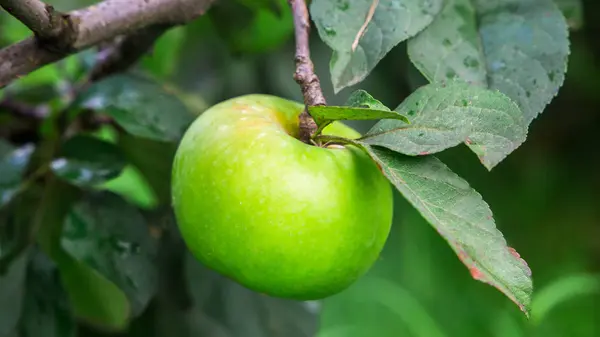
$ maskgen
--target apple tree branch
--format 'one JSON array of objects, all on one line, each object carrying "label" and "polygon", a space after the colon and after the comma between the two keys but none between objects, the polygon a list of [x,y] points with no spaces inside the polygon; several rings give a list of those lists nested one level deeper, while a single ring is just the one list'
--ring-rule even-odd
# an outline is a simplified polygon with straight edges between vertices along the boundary
[{"label": "apple tree branch", "polygon": [[295,81],[300,85],[303,94],[305,106],[305,110],[300,114],[300,133],[299,138],[309,144],[311,138],[318,128],[314,120],[308,112],[308,106],[321,105],[326,105],[326,101],[321,88],[319,79],[314,70],[314,66],[310,56],[309,38],[310,32],[310,22],[308,9],[305,0],[289,0],[293,15],[295,29],[296,51],[295,56],[296,70],[294,76]]},{"label": "apple tree branch", "polygon": [[[42,2],[34,0],[0,0],[0,5],[28,26],[36,35],[0,50],[0,89],[17,78],[25,75],[47,64],[55,62],[72,54],[114,39],[120,36],[125,36],[139,34],[145,30],[147,32],[145,44],[148,49],[148,36],[152,37],[152,41],[160,36],[157,32],[165,29],[160,27],[173,26],[186,23],[202,15],[214,0],[106,0],[88,7],[64,14],[58,13]],[[60,25],[59,33],[54,32],[55,27],[51,22],[59,17]],[[133,61],[131,49],[127,52],[129,63]],[[129,43],[123,44],[123,49],[131,48],[131,39]],[[41,6],[45,6],[46,13],[41,12]],[[117,64],[117,57],[110,58]],[[113,49],[116,54],[123,50]],[[48,14],[43,19],[38,16]],[[49,36],[53,39],[42,39]]]}]

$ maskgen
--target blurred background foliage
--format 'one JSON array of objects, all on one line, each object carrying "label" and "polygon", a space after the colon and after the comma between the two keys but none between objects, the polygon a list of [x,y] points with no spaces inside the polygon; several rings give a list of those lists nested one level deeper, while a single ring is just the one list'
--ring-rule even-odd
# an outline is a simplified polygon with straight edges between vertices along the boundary
[{"label": "blurred background foliage", "polygon": [[[369,273],[347,291],[317,303],[303,303],[273,299],[249,291],[207,270],[188,255],[167,210],[170,166],[174,144],[133,137],[115,137],[114,129],[104,128],[92,135],[119,145],[125,159],[113,169],[116,175],[95,189],[115,192],[142,209],[152,233],[162,233],[157,254],[152,257],[139,256],[118,268],[136,268],[141,283],[158,293],[154,299],[136,298],[139,303],[151,302],[124,332],[114,332],[91,322],[73,324],[61,288],[50,272],[54,267],[45,255],[34,252],[27,266],[24,258],[16,259],[0,282],[0,288],[15,291],[0,291],[0,336],[16,336],[6,325],[23,311],[19,324],[25,336],[100,336],[113,334],[125,336],[356,337],[528,337],[600,337],[600,139],[596,133],[600,122],[600,23],[596,18],[600,3],[592,1],[554,0],[562,7],[571,27],[572,51],[565,85],[544,113],[531,126],[527,142],[491,172],[487,172],[464,146],[446,151],[439,157],[481,193],[494,212],[499,229],[528,262],[533,272],[535,290],[532,317],[527,321],[517,307],[493,288],[473,280],[444,240],[397,193],[393,229],[382,256]],[[153,76],[168,91],[174,93],[196,114],[221,100],[248,93],[267,93],[302,101],[300,90],[293,80],[293,29],[285,0],[268,1],[267,6],[258,1],[220,1],[207,15],[187,25],[170,30],[132,72]],[[313,30],[312,55],[329,104],[343,104],[354,88],[365,89],[388,106],[396,106],[418,86],[426,83],[406,58],[405,44],[393,49],[363,83],[334,96],[327,66],[331,53]],[[70,83],[77,80],[91,67],[95,51],[90,50],[25,76],[1,92],[53,111],[63,109],[70,92]],[[29,36],[28,30],[2,11],[0,15],[0,47]],[[88,0],[56,0],[47,2],[64,11],[95,3]],[[111,212],[104,213],[106,224],[124,214],[113,207]],[[140,264],[157,263],[158,275],[150,275]],[[28,293],[22,305],[15,307],[19,291]],[[121,225],[144,220],[133,213]],[[27,267],[27,279],[9,276]],[[370,123],[351,123],[364,133]],[[11,117],[0,109],[0,126]],[[119,299],[106,294],[109,303],[118,303]],[[138,249],[116,244],[125,251]],[[138,109],[151,108],[141,102]],[[93,227],[88,234],[103,230]]]}]

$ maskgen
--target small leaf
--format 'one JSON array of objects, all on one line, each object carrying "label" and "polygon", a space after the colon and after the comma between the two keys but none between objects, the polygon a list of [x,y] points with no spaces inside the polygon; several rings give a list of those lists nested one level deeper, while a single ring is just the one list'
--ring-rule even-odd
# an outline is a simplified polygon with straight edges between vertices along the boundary
[{"label": "small leaf", "polygon": [[20,322],[20,329],[22,333],[22,337],[70,337],[75,336],[76,324],[71,312],[67,294],[60,281],[60,276],[57,268],[45,255],[38,251],[34,254],[28,270],[27,280],[26,284],[27,288],[23,312]]},{"label": "small leaf", "polygon": [[360,82],[368,75],[379,61],[395,46],[401,42],[413,36],[430,24],[442,7],[443,0],[352,0],[333,1],[325,0],[314,0],[311,5],[310,12],[322,40],[333,49],[333,53],[330,64],[331,77],[336,94],[342,89]]},{"label": "small leaf", "polygon": [[[187,254],[186,261],[186,273],[188,284],[196,308],[214,318],[216,322],[212,324],[228,330],[228,337],[314,337],[318,328],[318,311],[319,305],[315,302],[304,302],[275,298],[254,292],[222,276],[199,263],[191,254]],[[203,328],[208,329],[209,325]]]},{"label": "small leaf", "polygon": [[390,111],[390,109],[381,102],[373,97],[369,93],[364,90],[355,90],[349,97],[346,102],[346,106],[369,109],[385,111]]},{"label": "small leaf", "polygon": [[376,124],[361,140],[365,143],[382,146],[407,155],[421,155],[435,153],[465,142],[470,149],[475,152],[486,167],[491,169],[525,141],[527,131],[519,109],[509,98],[500,93],[458,82],[453,82],[447,85],[433,84],[422,87],[411,94],[395,111],[410,117],[411,124],[393,120],[383,120]]},{"label": "small leaf", "polygon": [[127,75],[116,75],[95,83],[78,98],[77,105],[84,108],[103,111],[113,117],[117,123],[130,133],[137,136],[164,141],[178,141],[193,119],[193,115],[189,112],[184,104],[174,95],[167,91],[157,83],[139,76]]},{"label": "small leaf", "polygon": [[345,106],[308,106],[309,112],[319,126],[320,125],[336,120],[363,120],[386,119],[398,119],[408,123],[408,119],[404,116],[394,111],[392,111],[365,91],[363,90],[356,90],[348,99]]},{"label": "small leaf", "polygon": [[403,115],[397,112],[393,111],[376,110],[367,108],[359,108],[339,106],[309,106],[309,112],[319,125],[326,121],[339,120],[364,120],[387,119],[394,119],[401,120],[405,123],[408,123],[408,119]]},{"label": "small leaf", "polygon": [[25,287],[26,268],[28,260],[28,253],[25,253],[14,259],[5,274],[0,275],[0,336],[6,336],[14,330],[17,326],[22,310]]},{"label": "small leaf", "polygon": [[90,195],[76,205],[66,219],[61,242],[65,251],[78,260],[85,263],[116,284],[127,296],[131,303],[132,315],[137,316],[142,312],[156,292],[158,284],[157,269],[153,262],[156,252],[156,242],[150,235],[148,226],[140,213],[133,207],[117,196],[107,193]]},{"label": "small leaf", "polygon": [[81,186],[92,186],[97,185],[118,176],[126,164],[124,157],[119,148],[112,144],[94,137],[78,135],[68,140],[63,146],[60,157],[52,161],[51,166],[52,171],[59,177],[76,185]]},{"label": "small leaf", "polygon": [[23,174],[35,149],[34,145],[29,144],[16,148],[4,141],[0,139],[0,207],[1,207],[9,203],[19,191],[22,182]]},{"label": "small leaf", "polygon": [[509,247],[501,232],[496,229],[491,210],[479,194],[434,156],[418,157],[410,157],[395,153],[387,149],[374,146],[364,145],[365,149],[381,168],[382,172],[398,190],[438,232],[449,244],[469,270],[474,279],[487,283],[495,287],[516,303],[527,316],[529,314],[532,290],[531,270],[515,250]]}]

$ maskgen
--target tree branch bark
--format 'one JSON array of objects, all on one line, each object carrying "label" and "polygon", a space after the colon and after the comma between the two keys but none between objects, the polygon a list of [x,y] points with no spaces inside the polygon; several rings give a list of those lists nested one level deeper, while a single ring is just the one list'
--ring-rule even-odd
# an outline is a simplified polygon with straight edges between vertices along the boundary
[{"label": "tree branch bark", "polygon": [[130,34],[147,27],[161,25],[171,26],[183,24],[202,15],[215,0],[120,0],[107,0],[86,8],[74,11],[62,16],[63,20],[67,21],[69,29],[62,31],[59,37],[59,41],[55,41],[51,44],[43,43],[36,37],[32,37],[0,50],[0,88],[4,87],[17,78],[25,75],[45,65],[59,60],[69,55],[122,35]]},{"label": "tree branch bark", "polygon": [[133,65],[153,47],[155,41],[163,35],[172,26],[168,25],[157,25],[148,27],[128,35],[117,38],[114,42],[99,53],[97,61],[90,73],[89,81],[97,81],[107,76],[124,71]]},{"label": "tree branch bark", "polygon": [[311,138],[318,128],[314,120],[310,115],[308,111],[308,106],[322,105],[326,105],[326,101],[323,94],[318,76],[314,73],[314,66],[310,57],[309,37],[310,33],[310,22],[308,9],[305,0],[289,0],[293,14],[295,30],[296,48],[295,60],[296,66],[296,70],[294,76],[295,81],[300,85],[303,94],[305,106],[305,110],[300,114],[300,131],[299,138],[306,143],[310,143]]},{"label": "tree branch bark", "polygon": [[65,20],[62,14],[54,10],[52,6],[46,4],[39,0],[0,0],[0,6],[24,24],[39,38],[45,40],[51,40],[61,35],[64,30],[67,29],[68,20]]}]

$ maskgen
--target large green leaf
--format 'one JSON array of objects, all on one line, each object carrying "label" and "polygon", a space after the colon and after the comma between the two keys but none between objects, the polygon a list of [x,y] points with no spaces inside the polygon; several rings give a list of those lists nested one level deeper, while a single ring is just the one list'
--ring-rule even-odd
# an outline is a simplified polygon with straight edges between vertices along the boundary
[{"label": "large green leaf", "polygon": [[88,195],[84,200],[76,204],[66,219],[61,243],[66,252],[79,261],[88,265],[117,285],[127,296],[131,304],[132,313],[135,317],[142,312],[156,292],[158,284],[158,277],[154,259],[156,252],[156,242],[150,235],[148,227],[143,217],[139,211],[119,197],[109,193]]},{"label": "large green leaf", "polygon": [[131,315],[130,305],[124,293],[114,284],[90,267],[78,261],[64,251],[60,244],[64,221],[73,204],[80,197],[80,191],[73,186],[51,176],[46,182],[39,204],[33,217],[34,225],[38,227],[37,241],[42,249],[56,264],[60,274],[61,282],[68,295],[71,307],[75,316],[79,319],[106,329],[115,330],[120,330],[125,328]]},{"label": "large green leaf", "polygon": [[564,80],[569,52],[569,45],[567,25],[561,12],[551,0],[448,0],[439,19],[408,43],[409,56],[418,69],[432,82],[440,82],[457,78],[503,92],[517,103],[521,109],[527,125],[541,112],[557,93]]},{"label": "large green leaf", "polygon": [[20,322],[21,337],[70,337],[75,336],[76,324],[69,305],[67,294],[60,281],[60,275],[55,265],[51,262],[47,256],[40,252],[36,251],[29,266],[26,284],[27,288],[27,292],[25,297],[23,313]]},{"label": "large green leaf", "polygon": [[23,174],[29,162],[30,158],[34,151],[35,147],[31,144],[26,145],[16,148],[4,141],[0,139],[0,208],[12,200],[19,191],[22,181]]},{"label": "large green leaf", "polygon": [[184,104],[173,94],[168,91],[158,83],[140,76],[128,75],[116,75],[95,83],[78,98],[77,105],[81,107],[96,110],[107,113],[120,125],[131,134],[146,138],[165,141],[178,141],[193,119],[193,115],[189,112]]},{"label": "large green leaf", "polygon": [[382,146],[407,155],[421,155],[435,153],[464,142],[477,154],[481,161],[488,169],[492,168],[524,142],[527,134],[525,123],[518,107],[507,97],[501,93],[458,82],[452,82],[446,85],[432,84],[422,87],[409,96],[396,110],[400,114],[409,116],[411,124],[396,120],[384,120],[375,125],[361,140],[365,143]]},{"label": "large green leaf", "polygon": [[25,253],[16,258],[9,267],[4,275],[0,275],[0,337],[8,336],[17,326],[21,314],[25,289],[26,268],[29,254]]},{"label": "large green leaf", "polygon": [[335,92],[339,92],[343,88],[358,83],[364,79],[376,65],[394,46],[416,34],[432,22],[442,6],[442,0],[342,0],[338,1],[322,0],[313,0],[310,8],[311,14],[322,40],[333,49],[333,53],[330,64],[331,76]]},{"label": "large green leaf", "polygon": [[51,166],[52,171],[58,176],[78,186],[94,186],[116,177],[117,177],[126,165],[125,159],[119,148],[112,144],[94,137],[79,135],[68,140],[63,146],[59,158],[52,161]]},{"label": "large green leaf", "polygon": [[527,314],[529,314],[532,290],[531,271],[525,262],[513,248],[509,247],[501,232],[496,229],[492,213],[488,205],[477,192],[439,160],[433,156],[419,157],[411,157],[402,155],[383,148],[366,145],[364,147],[380,167],[383,173],[398,190],[438,232],[449,244],[469,270],[474,279],[487,283],[495,287],[511,299]]}]

